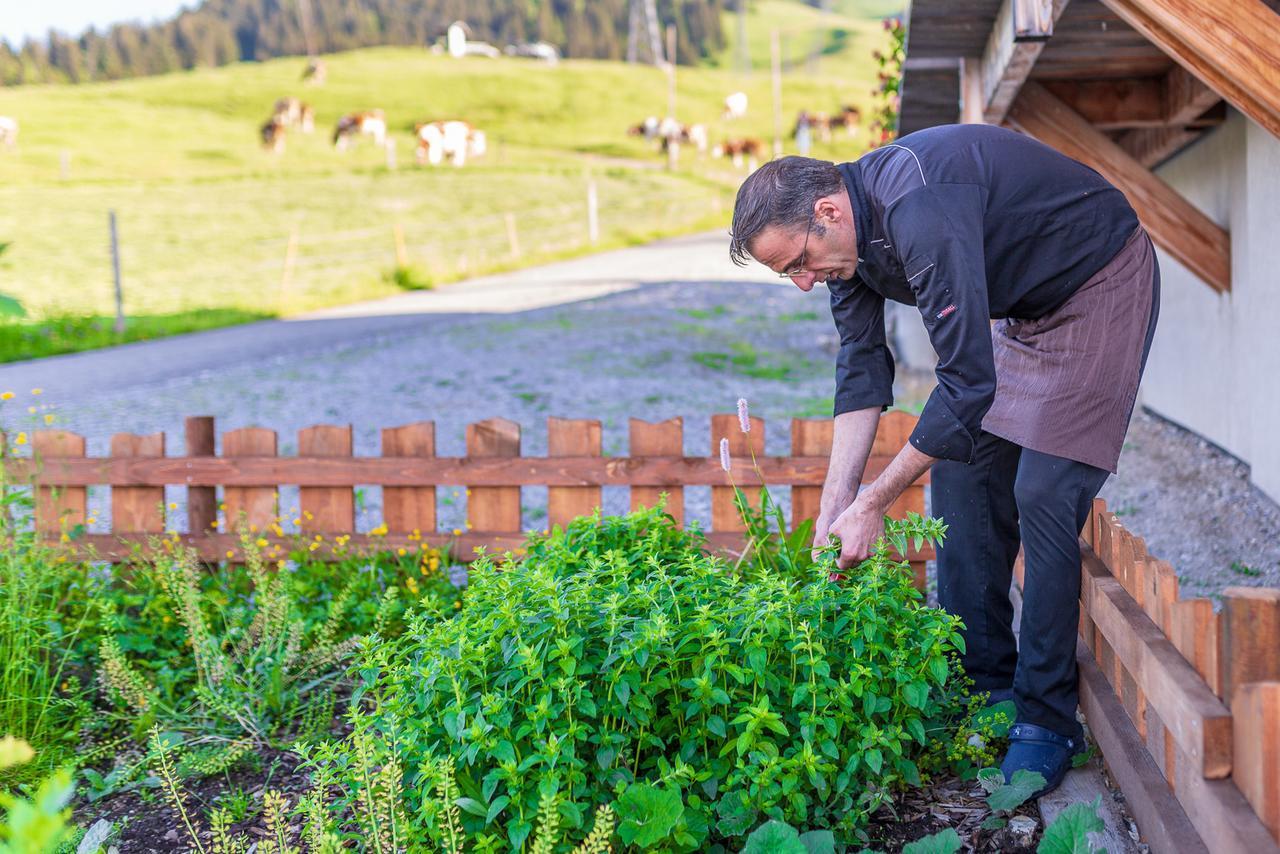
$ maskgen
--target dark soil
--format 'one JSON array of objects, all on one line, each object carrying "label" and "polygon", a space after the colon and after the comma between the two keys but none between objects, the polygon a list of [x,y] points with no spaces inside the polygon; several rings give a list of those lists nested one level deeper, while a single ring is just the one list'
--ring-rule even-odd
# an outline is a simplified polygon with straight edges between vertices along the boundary
[{"label": "dark soil", "polygon": [[[241,764],[221,775],[183,781],[185,810],[204,843],[210,842],[208,815],[219,806],[230,809],[243,808],[243,819],[232,826],[233,833],[255,838],[268,837],[262,817],[264,792],[275,791],[287,796],[291,809],[309,789],[308,774],[299,767],[300,758],[289,750],[267,749],[258,751],[253,761]],[[175,811],[161,788],[149,781],[131,789],[113,794],[91,803],[77,803],[72,820],[86,828],[102,818],[115,823],[118,829],[115,844],[121,854],[154,854],[191,851],[193,847],[182,820]],[[291,842],[298,844],[301,827],[296,818],[290,829]]]}]

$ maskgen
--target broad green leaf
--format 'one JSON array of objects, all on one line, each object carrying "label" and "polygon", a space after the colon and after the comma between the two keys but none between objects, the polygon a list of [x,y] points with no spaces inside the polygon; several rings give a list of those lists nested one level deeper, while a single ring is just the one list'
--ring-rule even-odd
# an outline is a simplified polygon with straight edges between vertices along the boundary
[{"label": "broad green leaf", "polygon": [[488,811],[484,805],[472,798],[468,797],[460,797],[455,799],[454,803],[459,807],[466,812],[479,817],[486,817]]},{"label": "broad green leaf", "polygon": [[750,827],[755,823],[757,813],[755,809],[748,804],[740,791],[725,796],[717,802],[716,810],[719,820],[716,825],[717,829],[722,835],[730,837],[742,835]]},{"label": "broad green leaf", "polygon": [[684,808],[678,791],[659,788],[648,783],[632,783],[615,804],[620,821],[618,832],[624,843],[638,845],[641,849],[652,847],[669,835],[682,815]]},{"label": "broad green leaf", "polygon": [[807,854],[807,850],[800,840],[798,830],[783,822],[772,820],[752,831],[741,854]]},{"label": "broad green leaf", "polygon": [[486,825],[491,824],[494,820],[510,802],[510,798],[504,795],[499,797],[493,801],[490,805],[486,815]]},{"label": "broad green leaf", "polygon": [[0,293],[0,319],[17,319],[27,317],[27,312],[21,301],[9,295]]},{"label": "broad green leaf", "polygon": [[902,849],[903,854],[954,854],[960,849],[962,842],[957,832],[952,828],[947,828],[939,832],[907,844]]},{"label": "broad green leaf", "polygon": [[1010,812],[1027,801],[1033,793],[1044,787],[1046,781],[1042,774],[1024,769],[1019,769],[1013,775],[1009,783],[995,790],[987,797],[987,801],[992,810],[996,812]]},{"label": "broad green leaf", "polygon": [[808,854],[835,854],[835,842],[833,832],[825,830],[818,830],[801,834],[799,839]]},{"label": "broad green leaf", "polygon": [[919,682],[911,682],[903,687],[903,694],[908,703],[916,708],[921,709],[925,708],[929,692],[927,685]]},{"label": "broad green leaf", "polygon": [[1105,825],[1098,812],[1101,807],[1101,795],[1092,804],[1080,803],[1071,804],[1045,829],[1042,839],[1037,849],[1037,854],[1104,854],[1104,849],[1094,849],[1089,840],[1089,833],[1104,831]]}]

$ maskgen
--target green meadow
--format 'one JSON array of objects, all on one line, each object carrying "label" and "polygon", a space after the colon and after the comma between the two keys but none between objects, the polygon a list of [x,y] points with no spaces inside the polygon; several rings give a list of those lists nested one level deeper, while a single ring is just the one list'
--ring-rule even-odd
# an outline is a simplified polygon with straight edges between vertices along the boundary
[{"label": "green meadow", "polygon": [[[114,305],[107,211],[117,214],[125,309],[133,338],[301,311],[445,283],[451,279],[725,224],[743,171],[685,148],[677,168],[668,172],[653,143],[625,134],[628,127],[667,110],[668,77],[649,65],[567,60],[554,67],[516,58],[455,60],[423,49],[377,48],[327,56],[328,80],[321,88],[300,82],[305,59],[290,58],[110,83],[0,89],[0,115],[16,116],[22,127],[19,148],[0,152],[0,293],[20,301],[27,317],[0,325],[0,359],[8,360],[111,343]],[[788,130],[798,109],[834,111],[841,103],[869,106],[874,75],[871,53],[883,39],[877,0],[844,0],[829,14],[788,0],[762,0],[751,7],[747,36],[755,70],[734,70],[735,18],[724,17],[730,43],[722,57],[677,71],[677,114],[682,121],[706,123],[712,142],[749,135],[771,141],[774,123],[767,69],[769,29],[781,30],[789,69],[783,80],[782,122]],[[488,134],[488,153],[462,167],[419,167],[414,160],[414,122],[461,117]],[[262,149],[257,132],[277,97],[297,96],[316,107],[315,133],[290,132],[283,155]],[[345,153],[332,149],[332,127],[343,113],[375,107],[385,111],[395,160],[365,139]],[[850,160],[866,148],[865,136],[838,136],[815,155]],[[729,124],[720,118],[724,96],[737,89],[749,93],[748,117]],[[587,191],[593,181],[599,197],[599,241],[587,239]],[[800,61],[820,43],[817,62]]]}]

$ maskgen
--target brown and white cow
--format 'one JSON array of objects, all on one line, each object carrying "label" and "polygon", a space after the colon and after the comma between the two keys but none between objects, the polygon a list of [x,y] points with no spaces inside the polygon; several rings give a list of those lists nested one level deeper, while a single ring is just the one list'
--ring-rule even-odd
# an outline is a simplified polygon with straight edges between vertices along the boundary
[{"label": "brown and white cow", "polygon": [[754,170],[756,162],[763,157],[764,145],[758,138],[743,138],[728,140],[712,149],[712,156],[717,158],[726,156],[731,158],[734,166],[740,168],[744,165],[744,158],[750,168]]},{"label": "brown and white cow", "polygon": [[476,129],[467,122],[459,120],[447,120],[415,124],[415,137],[417,141],[416,157],[419,164],[439,165],[447,157],[454,166],[464,166],[468,156],[482,156],[488,147],[485,132]]},{"label": "brown and white cow", "polygon": [[333,138],[334,145],[340,151],[345,151],[361,136],[370,135],[379,148],[385,144],[386,124],[384,113],[380,108],[375,110],[353,113],[342,117],[336,126]]},{"label": "brown and white cow", "polygon": [[11,148],[16,147],[18,138],[19,129],[19,125],[16,119],[8,116],[0,116],[0,145]]},{"label": "brown and white cow", "polygon": [[265,149],[274,154],[282,154],[285,149],[286,130],[287,126],[278,115],[273,115],[260,129],[262,143]]},{"label": "brown and white cow", "polygon": [[275,103],[273,110],[273,118],[279,119],[287,128],[298,128],[304,133],[311,133],[314,129],[314,107],[294,97],[279,98]]}]

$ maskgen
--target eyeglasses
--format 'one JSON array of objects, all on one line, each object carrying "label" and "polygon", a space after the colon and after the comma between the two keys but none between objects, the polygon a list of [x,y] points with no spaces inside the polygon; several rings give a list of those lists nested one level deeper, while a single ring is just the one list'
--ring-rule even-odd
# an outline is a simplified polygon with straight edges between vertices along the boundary
[{"label": "eyeglasses", "polygon": [[779,278],[788,279],[813,272],[803,269],[807,258],[807,244],[811,231],[814,219],[811,215],[806,229],[806,233],[798,267],[778,274]]}]

